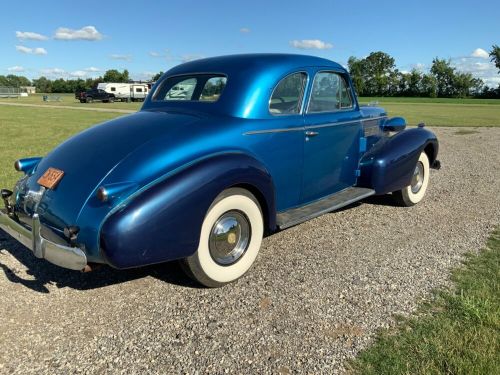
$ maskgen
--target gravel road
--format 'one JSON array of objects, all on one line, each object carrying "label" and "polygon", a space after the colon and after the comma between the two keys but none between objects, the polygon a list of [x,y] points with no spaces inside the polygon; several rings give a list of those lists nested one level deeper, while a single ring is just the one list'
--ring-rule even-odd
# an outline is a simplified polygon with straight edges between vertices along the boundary
[{"label": "gravel road", "polygon": [[182,274],[175,263],[122,272],[106,268],[87,274],[63,270],[35,258],[25,249],[0,232],[0,317],[0,372],[24,374],[113,373],[217,373],[342,373],[347,360],[369,344],[376,330],[391,325],[394,314],[408,314],[435,287],[448,284],[449,267],[457,266],[465,252],[480,249],[500,219],[499,166],[500,128],[475,129],[478,133],[459,135],[456,128],[435,128],[441,143],[440,157],[443,167],[440,171],[433,171],[427,196],[421,204],[411,208],[394,207],[388,198],[373,198],[344,210],[328,214],[265,239],[258,260],[248,275],[237,282],[219,289],[200,289]]}]

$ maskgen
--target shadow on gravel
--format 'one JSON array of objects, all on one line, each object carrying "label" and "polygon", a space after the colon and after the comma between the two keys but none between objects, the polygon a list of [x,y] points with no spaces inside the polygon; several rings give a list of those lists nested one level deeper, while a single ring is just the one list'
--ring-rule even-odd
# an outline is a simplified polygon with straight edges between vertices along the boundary
[{"label": "shadow on gravel", "polygon": [[376,205],[380,205],[394,207],[400,207],[395,200],[390,194],[384,194],[386,195],[382,195],[376,196],[374,195],[364,199],[362,202],[366,204]]},{"label": "shadow on gravel", "polygon": [[[7,234],[0,230],[0,251],[7,251],[28,269],[29,278],[24,278],[19,270],[11,268],[0,262],[0,266],[9,281],[21,284],[28,288],[41,293],[49,293],[48,285],[55,285],[59,288],[67,287],[79,290],[94,289],[135,280],[150,276],[171,284],[192,288],[202,287],[185,275],[178,262],[171,262],[134,269],[126,270],[117,270],[107,266],[103,266],[89,273],[84,273],[68,270],[54,265],[44,260],[34,257],[31,251],[10,238]],[[368,197],[361,202],[357,202],[342,208],[338,212],[351,209],[363,203],[375,205],[398,206],[390,195]]]},{"label": "shadow on gravel", "polygon": [[68,270],[54,265],[44,260],[34,257],[30,250],[13,240],[4,232],[0,229],[0,252],[7,251],[28,269],[27,273],[32,277],[23,278],[21,271],[10,267],[0,262],[0,266],[9,281],[21,284],[28,288],[41,293],[49,293],[48,285],[55,285],[59,288],[67,287],[79,290],[95,289],[151,276],[168,283],[191,288],[200,288],[201,286],[185,275],[178,262],[171,262],[134,269],[126,270],[117,270],[107,266],[103,266],[89,273]]}]

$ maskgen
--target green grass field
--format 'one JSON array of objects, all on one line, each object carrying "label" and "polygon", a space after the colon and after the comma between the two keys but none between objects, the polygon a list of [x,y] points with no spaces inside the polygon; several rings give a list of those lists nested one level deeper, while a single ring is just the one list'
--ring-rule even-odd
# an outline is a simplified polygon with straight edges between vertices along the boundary
[{"label": "green grass field", "polygon": [[361,104],[367,104],[371,102],[378,102],[378,104],[387,110],[390,116],[401,116],[405,118],[410,125],[415,125],[421,122],[425,122],[429,126],[500,126],[500,99],[464,99],[442,98],[400,98],[388,97],[384,98],[370,97],[361,97],[359,100]]},{"label": "green grass field", "polygon": [[[128,103],[124,102],[104,103],[100,102],[86,103],[81,103],[75,99],[74,94],[35,94],[27,97],[11,98],[0,98],[0,102],[30,104],[34,104],[48,106],[56,105],[57,106],[63,106],[82,107],[86,108],[90,107],[99,108],[118,109],[135,110],[139,110],[142,105],[142,102],[132,102]],[[53,101],[43,102],[43,95],[56,96],[60,97],[62,101]]]},{"label": "green grass field", "polygon": [[21,175],[13,168],[14,161],[22,157],[43,156],[57,145],[69,137],[94,124],[124,115],[115,113],[84,111],[61,109],[0,106],[0,187],[11,188]]},{"label": "green grass field", "polygon": [[[376,101],[387,110],[390,116],[401,116],[405,118],[410,126],[423,122],[430,126],[500,126],[500,99],[478,99],[420,98],[378,98],[360,97],[360,103],[365,104]],[[43,102],[41,93],[24,98],[12,99],[4,99],[0,98],[0,102],[80,107],[87,108],[97,108],[139,110],[143,103],[124,103],[120,102],[112,103],[103,103],[97,102],[89,104],[81,103],[75,99],[73,94],[52,94],[62,96],[62,102]]]},{"label": "green grass field", "polygon": [[487,248],[478,255],[471,255],[466,261],[464,267],[458,269],[453,272],[454,289],[438,291],[435,295],[435,300],[422,306],[415,318],[401,319],[396,329],[381,332],[374,345],[362,352],[352,364],[353,373],[364,374],[500,374],[500,228],[490,238]]}]

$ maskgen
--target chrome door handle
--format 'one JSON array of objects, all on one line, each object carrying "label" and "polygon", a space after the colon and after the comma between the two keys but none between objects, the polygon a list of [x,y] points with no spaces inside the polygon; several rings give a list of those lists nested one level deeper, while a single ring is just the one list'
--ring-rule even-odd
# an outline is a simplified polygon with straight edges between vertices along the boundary
[{"label": "chrome door handle", "polygon": [[320,132],[310,131],[306,131],[305,133],[306,137],[314,137],[320,134],[318,133]]}]

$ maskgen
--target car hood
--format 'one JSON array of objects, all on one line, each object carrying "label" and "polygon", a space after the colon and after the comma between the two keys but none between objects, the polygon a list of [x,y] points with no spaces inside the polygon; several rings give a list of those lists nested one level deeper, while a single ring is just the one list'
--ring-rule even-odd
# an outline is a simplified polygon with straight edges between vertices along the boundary
[{"label": "car hood", "polygon": [[[90,203],[90,197],[94,195],[97,188],[106,181],[111,181],[114,169],[122,171],[114,176],[128,180],[137,178],[142,180],[133,182],[139,185],[146,183],[148,178],[155,178],[147,171],[150,166],[147,159],[141,161],[141,156],[135,157],[137,153],[143,157],[160,152],[166,153],[175,145],[183,143],[185,138],[197,136],[201,132],[207,131],[207,127],[201,126],[202,115],[183,113],[141,111],[134,114],[118,118],[90,128],[64,142],[42,159],[33,173],[19,190],[18,204],[30,216],[36,211],[46,225],[60,230],[66,226],[75,224],[82,209],[86,203]],[[64,176],[54,190],[42,189],[37,182],[48,168],[55,168],[64,172]],[[139,175],[132,176],[136,167],[141,171]],[[31,196],[36,198],[39,191],[39,199],[26,199]],[[122,169],[116,168],[121,164],[125,164]],[[166,167],[157,166],[158,170]]]}]

